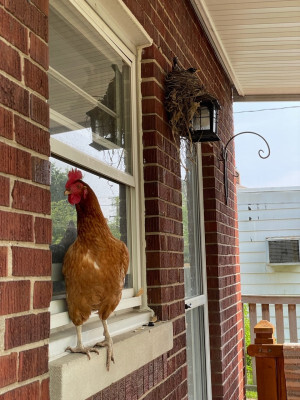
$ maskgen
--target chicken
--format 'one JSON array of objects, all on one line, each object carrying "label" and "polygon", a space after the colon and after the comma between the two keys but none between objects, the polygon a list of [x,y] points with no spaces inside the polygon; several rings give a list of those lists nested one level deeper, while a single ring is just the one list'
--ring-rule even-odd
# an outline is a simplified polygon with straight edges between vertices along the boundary
[{"label": "chicken", "polygon": [[[77,238],[65,254],[63,266],[63,273],[65,280],[69,315],[76,328],[77,334],[77,346],[73,348],[69,347],[65,349],[75,353],[86,353],[90,359],[90,352],[99,353],[95,346],[107,347],[106,367],[108,371],[112,360],[114,363],[113,348],[113,343],[107,327],[107,319],[117,306],[121,298],[123,286],[129,263],[129,256],[127,246],[112,235],[95,194],[89,186],[82,181],[82,172],[76,169],[69,172],[65,193],[70,204],[75,205],[77,213]],[[103,324],[105,340],[96,344],[92,347],[85,347],[82,342],[81,332],[83,323],[88,319],[92,311],[96,310]]]}]

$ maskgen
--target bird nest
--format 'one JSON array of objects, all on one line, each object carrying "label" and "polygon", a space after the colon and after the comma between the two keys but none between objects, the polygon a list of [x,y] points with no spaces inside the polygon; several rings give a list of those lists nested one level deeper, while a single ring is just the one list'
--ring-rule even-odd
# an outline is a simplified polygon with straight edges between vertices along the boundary
[{"label": "bird nest", "polygon": [[172,131],[174,139],[176,144],[179,144],[181,137],[191,140],[191,135],[192,121],[195,113],[199,107],[201,102],[199,98],[205,94],[205,88],[201,83],[196,73],[198,71],[194,68],[190,68],[186,70],[179,68],[176,57],[173,61],[173,69],[166,77],[165,84],[166,82],[166,91],[165,106],[169,116],[169,121]]}]

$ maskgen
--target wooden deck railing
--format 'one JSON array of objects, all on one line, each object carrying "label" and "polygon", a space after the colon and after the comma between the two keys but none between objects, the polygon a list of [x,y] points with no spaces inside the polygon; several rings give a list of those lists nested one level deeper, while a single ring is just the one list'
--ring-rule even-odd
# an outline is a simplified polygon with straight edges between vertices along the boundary
[{"label": "wooden deck railing", "polygon": [[286,380],[285,373],[284,363],[283,344],[277,344],[273,334],[274,334],[274,326],[268,321],[262,319],[254,328],[255,334],[256,332],[255,344],[250,344],[247,349],[248,355],[255,358],[256,362],[257,380],[257,391],[259,400],[287,400]]},{"label": "wooden deck railing", "polygon": [[[251,344],[254,344],[255,337],[254,332],[254,327],[261,319],[269,321],[274,318],[270,318],[270,305],[274,305],[275,310],[275,322],[277,343],[282,344],[288,340],[294,343],[298,343],[299,337],[298,338],[297,319],[297,313],[300,317],[300,296],[288,296],[274,295],[270,296],[266,295],[243,295],[242,300],[243,304],[248,304],[250,327]],[[253,385],[256,385],[256,371],[255,360],[253,357],[252,362],[253,374]],[[287,315],[284,319],[284,305],[287,305]],[[258,305],[261,305],[261,316],[258,312]],[[289,333],[287,336],[285,331]],[[297,304],[298,308],[298,314],[297,311]]]}]

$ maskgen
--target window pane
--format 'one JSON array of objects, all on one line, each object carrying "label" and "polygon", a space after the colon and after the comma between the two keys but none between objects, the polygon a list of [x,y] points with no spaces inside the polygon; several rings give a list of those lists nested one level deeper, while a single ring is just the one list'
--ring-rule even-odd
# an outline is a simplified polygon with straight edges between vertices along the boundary
[{"label": "window pane", "polygon": [[[64,196],[65,184],[67,180],[67,173],[74,166],[51,157],[52,168],[51,169],[51,198],[52,214],[53,232],[51,249],[52,253],[52,262],[53,296],[58,296],[65,293],[65,289],[61,270],[64,255],[68,248],[76,238],[77,234],[76,211],[75,207],[69,204],[66,196]],[[114,236],[126,243],[130,250],[129,235],[127,235],[127,222],[129,206],[129,199],[128,190],[125,185],[119,184],[86,171],[83,171],[83,179],[94,191],[99,201],[102,211],[108,222],[110,228]],[[132,287],[132,280],[131,267],[130,265],[125,282],[125,288]]]},{"label": "window pane", "polygon": [[184,259],[185,293],[186,298],[197,296],[203,294],[202,272],[201,251],[201,238],[200,219],[199,188],[197,168],[197,159],[195,145],[194,148],[194,153],[190,155],[190,145],[188,142],[184,147],[181,152],[182,159],[185,160],[185,168],[182,168],[183,217],[184,241]]},{"label": "window pane", "polygon": [[[58,140],[63,142],[124,172],[132,173],[131,140],[131,73],[130,66],[122,58],[96,31],[74,15],[70,16],[70,22],[51,8],[50,13],[49,46],[50,52],[49,86],[50,92],[50,133]],[[77,30],[76,25],[80,27],[81,31]]]},{"label": "window pane", "polygon": [[189,400],[207,400],[207,383],[206,364],[205,341],[204,309],[204,306],[200,306],[186,312],[187,334],[187,350],[188,372],[188,396]]}]

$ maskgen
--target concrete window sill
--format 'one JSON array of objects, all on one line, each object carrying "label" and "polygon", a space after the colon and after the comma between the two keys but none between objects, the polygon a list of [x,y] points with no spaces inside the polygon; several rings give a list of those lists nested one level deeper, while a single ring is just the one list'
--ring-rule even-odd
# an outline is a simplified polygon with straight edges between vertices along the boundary
[{"label": "concrete window sill", "polygon": [[99,349],[99,356],[95,353],[91,353],[91,361],[86,355],[80,354],[70,354],[50,362],[50,394],[51,400],[84,400],[105,388],[170,350],[173,346],[173,329],[171,321],[156,323],[154,327],[146,327],[132,332],[128,332],[114,337],[114,348],[115,364],[111,364],[110,372],[106,370],[106,349]]}]

